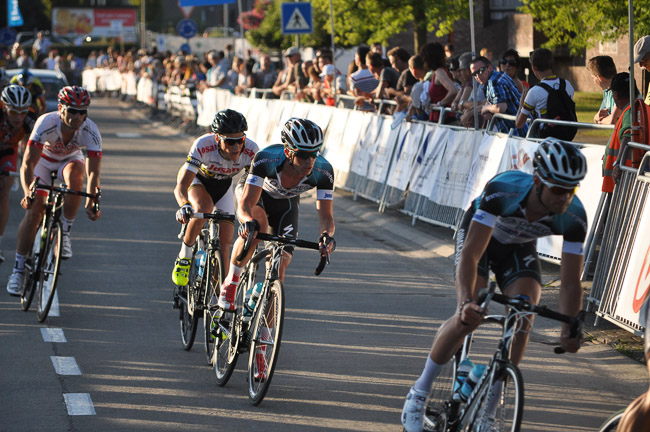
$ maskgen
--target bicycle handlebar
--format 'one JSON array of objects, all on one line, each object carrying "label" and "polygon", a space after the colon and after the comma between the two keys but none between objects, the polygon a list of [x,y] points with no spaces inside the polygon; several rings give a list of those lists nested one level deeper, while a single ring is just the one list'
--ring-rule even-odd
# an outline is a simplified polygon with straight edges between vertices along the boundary
[{"label": "bicycle handlebar", "polygon": [[[236,216],[220,212],[206,213],[200,212],[192,214],[191,218],[200,219],[211,219],[217,221],[234,221]],[[181,230],[178,235],[178,238],[181,239],[183,238],[187,228],[187,224],[182,224]]]},{"label": "bicycle handlebar", "polygon": [[[569,338],[576,338],[582,331],[586,312],[582,309],[577,316],[571,316],[560,313],[551,309],[544,305],[538,306],[521,297],[511,297],[501,294],[495,293],[496,284],[492,281],[489,288],[485,290],[481,290],[478,303],[485,307],[490,301],[494,301],[503,305],[512,307],[518,310],[528,311],[543,317],[569,324],[570,327]],[[558,346],[553,349],[556,354],[562,354],[566,351],[561,347]]]},{"label": "bicycle handlebar", "polygon": [[[283,244],[288,244],[308,249],[320,250],[319,243],[299,239],[257,232],[257,234],[251,232],[246,239],[242,251],[238,256],[236,260],[241,261],[246,256],[253,238],[256,238],[260,240],[276,242]],[[317,275],[321,274],[326,264],[329,264],[329,254],[322,255],[314,274]]]},{"label": "bicycle handlebar", "polygon": [[81,191],[73,190],[68,188],[64,185],[61,187],[54,186],[54,184],[49,185],[45,184],[39,182],[40,178],[39,177],[35,177],[30,187],[31,193],[29,197],[30,200],[33,201],[35,197],[37,189],[47,190],[53,192],[57,192],[65,194],[74,195],[85,197],[95,200],[94,201],[93,209],[95,213],[99,212],[100,206],[101,190],[98,186],[96,189],[96,193],[92,194]]}]

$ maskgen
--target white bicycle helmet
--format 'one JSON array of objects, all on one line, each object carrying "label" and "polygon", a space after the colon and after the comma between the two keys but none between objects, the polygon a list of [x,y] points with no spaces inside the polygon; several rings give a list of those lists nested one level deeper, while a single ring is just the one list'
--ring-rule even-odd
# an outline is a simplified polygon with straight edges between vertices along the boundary
[{"label": "white bicycle helmet", "polygon": [[548,138],[541,142],[534,155],[533,164],[535,169],[535,173],[545,180],[555,181],[570,185],[577,185],[585,178],[587,171],[586,159],[579,149],[573,145],[555,138]]},{"label": "white bicycle helmet", "polygon": [[5,106],[13,108],[17,110],[26,110],[31,106],[32,100],[30,92],[24,87],[17,85],[13,84],[6,87],[2,90],[1,101]]},{"label": "white bicycle helmet", "polygon": [[323,133],[320,127],[315,123],[307,119],[295,118],[290,118],[284,125],[281,135],[282,141],[286,147],[293,151],[305,151],[312,152],[320,150],[323,144]]}]

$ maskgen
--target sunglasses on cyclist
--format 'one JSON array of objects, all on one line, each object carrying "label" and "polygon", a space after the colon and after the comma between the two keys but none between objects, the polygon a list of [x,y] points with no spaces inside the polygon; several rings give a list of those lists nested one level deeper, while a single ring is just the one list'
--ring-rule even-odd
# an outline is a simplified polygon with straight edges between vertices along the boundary
[{"label": "sunglasses on cyclist", "polygon": [[500,62],[501,65],[503,65],[507,64],[511,66],[517,66],[518,64],[516,60],[501,59]]},{"label": "sunglasses on cyclist", "polygon": [[476,77],[484,72],[487,68],[487,66],[483,66],[485,67],[482,67],[473,73],[472,75]]},{"label": "sunglasses on cyclist", "polygon": [[69,114],[84,115],[88,114],[87,113],[87,109],[79,109],[67,107],[66,110]]},{"label": "sunglasses on cyclist", "polygon": [[244,143],[246,139],[246,138],[245,134],[239,137],[229,137],[221,136],[220,134],[220,138],[223,140],[225,144],[230,145],[239,145]]},{"label": "sunglasses on cyclist", "polygon": [[550,192],[556,195],[562,195],[567,194],[574,195],[577,191],[580,185],[571,186],[567,186],[551,183],[545,180],[540,177],[541,182],[550,190]]},{"label": "sunglasses on cyclist", "polygon": [[291,153],[300,159],[305,159],[303,160],[310,159],[315,159],[318,157],[319,153],[318,151],[311,152],[303,151],[293,151],[295,152]]},{"label": "sunglasses on cyclist", "polygon": [[11,108],[7,108],[7,113],[14,116],[23,115],[27,114],[29,110],[28,109],[22,110],[16,110]]}]

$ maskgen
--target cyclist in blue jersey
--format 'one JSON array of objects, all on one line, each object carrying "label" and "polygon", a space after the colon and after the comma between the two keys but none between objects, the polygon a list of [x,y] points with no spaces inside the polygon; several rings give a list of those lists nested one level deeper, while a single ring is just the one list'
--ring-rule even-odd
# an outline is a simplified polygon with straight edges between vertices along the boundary
[{"label": "cyclist in blue jersey", "polygon": [[[552,138],[543,141],[536,150],[533,162],[535,170],[533,175],[517,171],[504,172],[491,179],[466,213],[457,234],[456,255],[456,288],[458,299],[457,310],[439,329],[422,373],[407,395],[402,414],[402,423],[408,432],[422,431],[426,398],[434,380],[442,368],[460,348],[466,335],[478,327],[485,312],[477,303],[478,289],[488,286],[489,269],[493,271],[500,288],[508,296],[526,295],[534,303],[538,303],[541,293],[541,268],[536,249],[536,239],[550,235],[562,235],[564,240],[561,259],[561,289],[559,299],[559,312],[576,317],[582,306],[582,291],[580,276],[583,265],[583,244],[587,231],[586,213],[582,204],[574,194],[586,174],[586,160],[580,151],[571,144]],[[526,346],[532,317],[520,324],[512,346],[511,360],[516,364],[520,362]],[[576,352],[580,348],[581,334],[571,339],[569,325],[563,324],[560,346],[569,352]]]},{"label": "cyclist in blue jersey", "polygon": [[[241,179],[235,191],[238,202],[237,215],[240,222],[238,237],[234,244],[229,271],[222,286],[218,305],[225,310],[234,310],[234,297],[242,270],[252,255],[259,240],[254,240],[246,256],[240,262],[236,259],[243,249],[245,240],[251,232],[271,232],[278,235],[297,237],[298,229],[299,195],[309,190],[317,188],[316,206],[319,218],[319,241],[322,253],[333,251],[335,244],[333,237],[335,226],[333,214],[333,196],[334,178],[332,166],[324,157],[319,154],[323,144],[323,132],[318,125],[307,119],[291,118],[284,125],[281,136],[283,144],[272,145],[257,153],[247,177]],[[292,248],[286,247],[279,274],[280,280],[284,281],[285,271],[291,260]]]}]

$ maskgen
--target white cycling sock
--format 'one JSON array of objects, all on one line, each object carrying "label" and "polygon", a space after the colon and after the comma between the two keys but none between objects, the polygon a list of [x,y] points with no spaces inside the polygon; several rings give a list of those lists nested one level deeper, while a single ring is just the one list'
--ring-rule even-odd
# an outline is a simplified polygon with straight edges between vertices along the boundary
[{"label": "white cycling sock", "polygon": [[62,225],[62,229],[64,234],[69,235],[70,230],[74,222],[74,219],[68,219],[63,216],[61,218]]},{"label": "white cycling sock", "polygon": [[192,256],[192,246],[187,245],[183,240],[182,245],[180,251],[178,255],[178,258],[185,259],[190,259]]},{"label": "white cycling sock", "polygon": [[239,278],[242,272],[243,268],[237,266],[232,263],[230,265],[228,274],[225,279],[224,282],[223,286],[225,287],[229,285],[232,285],[237,286],[239,282]]},{"label": "white cycling sock", "polygon": [[22,255],[17,253],[15,255],[15,263],[14,272],[20,273],[24,273],[24,268],[26,259],[26,255]]},{"label": "white cycling sock", "polygon": [[423,372],[413,386],[414,389],[417,390],[429,392],[430,389],[433,382],[440,372],[444,364],[440,365],[435,362],[427,355],[427,360]]}]

